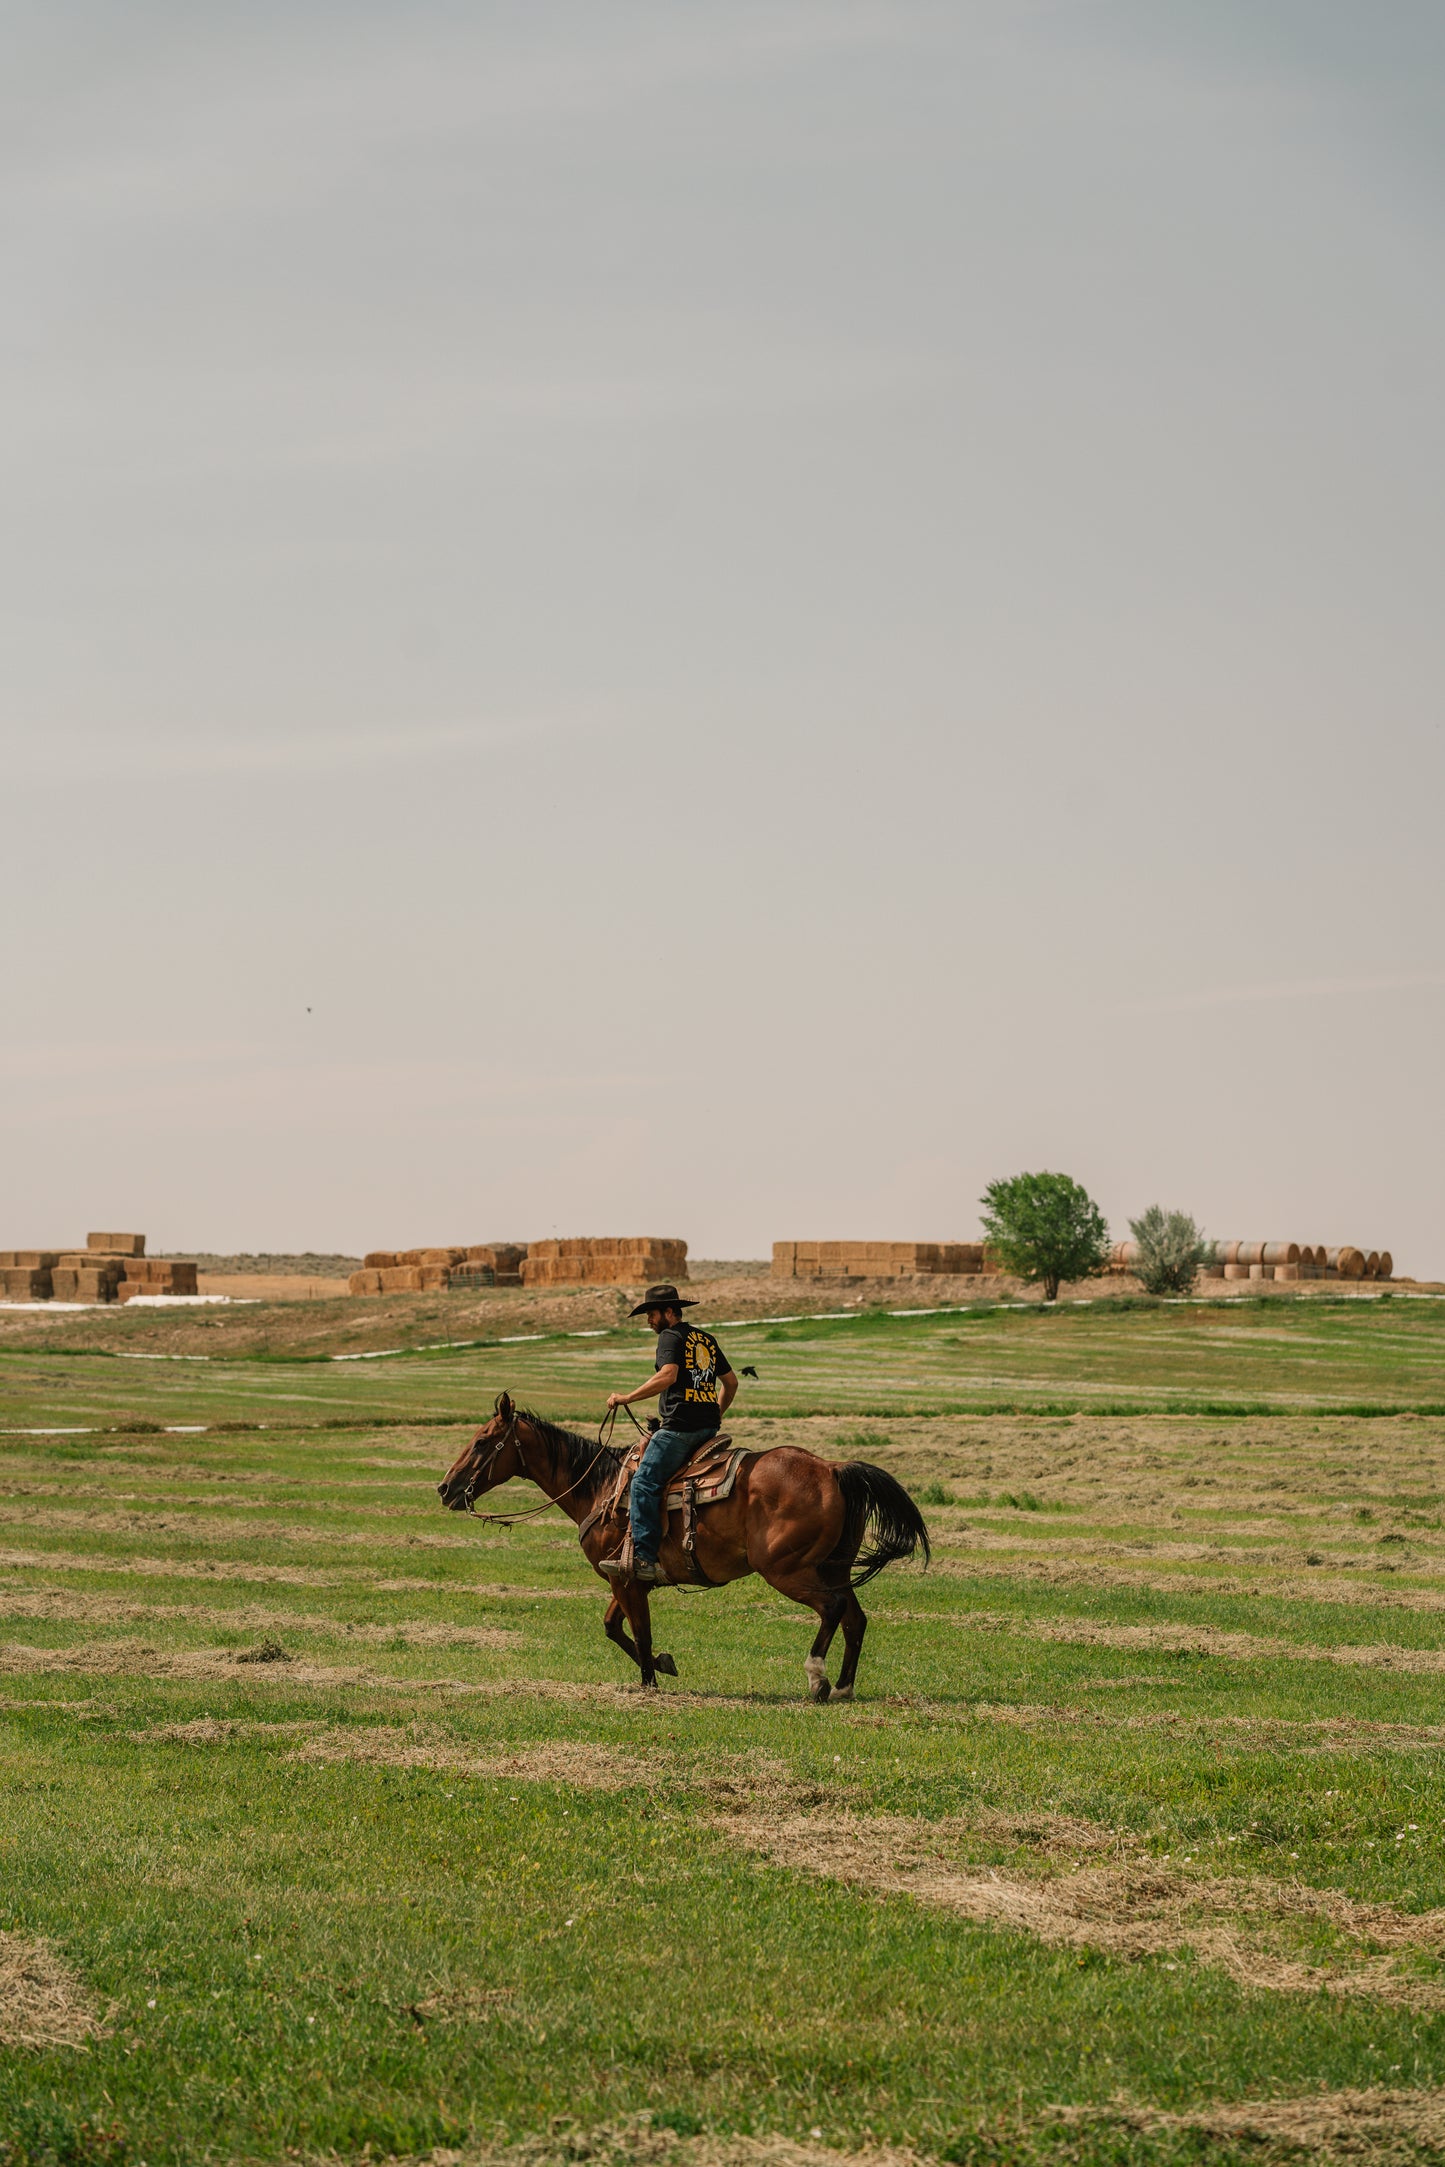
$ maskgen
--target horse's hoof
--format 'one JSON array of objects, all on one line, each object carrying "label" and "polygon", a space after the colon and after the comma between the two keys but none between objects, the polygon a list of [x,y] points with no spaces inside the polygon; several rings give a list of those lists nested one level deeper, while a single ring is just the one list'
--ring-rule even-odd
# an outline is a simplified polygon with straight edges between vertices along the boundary
[{"label": "horse's hoof", "polygon": [[811,1699],[816,1703],[826,1702],[830,1695],[830,1686],[826,1674],[823,1661],[820,1657],[811,1656],[805,1659],[805,1674],[808,1680]]},{"label": "horse's hoof", "polygon": [[847,1687],[839,1686],[833,1687],[829,1696],[832,1701],[841,1702],[852,1702],[854,1695],[854,1690],[851,1685]]},{"label": "horse's hoof", "polygon": [[831,1688],[828,1680],[825,1676],[811,1691],[811,1699],[816,1704],[822,1704],[828,1702],[831,1696]]},{"label": "horse's hoof", "polygon": [[654,1658],[654,1667],[656,1672],[673,1677],[678,1677],[677,1667],[673,1658],[669,1653],[658,1653]]}]

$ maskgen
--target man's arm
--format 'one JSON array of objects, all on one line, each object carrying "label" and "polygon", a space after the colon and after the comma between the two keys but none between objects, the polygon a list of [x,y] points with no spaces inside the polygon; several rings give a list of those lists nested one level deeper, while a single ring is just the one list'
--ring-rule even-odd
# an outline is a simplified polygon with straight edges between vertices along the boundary
[{"label": "man's arm", "polygon": [[607,1404],[609,1410],[629,1405],[661,1394],[676,1382],[678,1375],[678,1364],[667,1364],[658,1369],[650,1379],[630,1393],[623,1394],[615,1393],[609,1394]]},{"label": "man's arm", "polygon": [[730,1370],[721,1376],[719,1391],[719,1409],[720,1417],[725,1414],[736,1394],[739,1381],[736,1372]]}]

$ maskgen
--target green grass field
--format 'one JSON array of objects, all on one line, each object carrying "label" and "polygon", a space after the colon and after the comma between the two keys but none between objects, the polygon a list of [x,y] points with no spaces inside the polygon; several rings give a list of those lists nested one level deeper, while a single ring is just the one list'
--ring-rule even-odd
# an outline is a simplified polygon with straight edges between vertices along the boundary
[{"label": "green grass field", "polygon": [[853,1706],[808,1705],[801,1666],[814,1622],[756,1582],[656,1599],[657,1635],[681,1676],[644,1698],[599,1630],[604,1597],[560,1515],[499,1531],[442,1514],[431,1485],[500,1386],[579,1422],[646,1361],[636,1334],[403,1354],[370,1362],[139,1359],[22,1346],[0,1356],[0,2163],[12,2167],[493,2156],[699,2162],[910,2149],[954,2162],[1438,2157],[1445,2144],[1445,1531],[1445,1307],[1403,1300],[817,1320],[724,1333],[733,1360],[758,1366],[736,1434],[882,1462],[928,1502],[935,1566],[892,1568],[864,1594],[872,1624]]},{"label": "green grass field", "polygon": [[[1366,1301],[1351,1298],[1131,1304],[1116,1298],[1060,1307],[983,1305],[959,1312],[869,1312],[783,1321],[753,1320],[727,1328],[732,1358],[758,1370],[747,1404],[758,1415],[952,1413],[1060,1408],[1145,1411],[1392,1410],[1445,1413],[1445,1300],[1386,1295]],[[637,1328],[499,1336],[477,1344],[410,1346],[360,1355],[232,1353],[225,1340],[241,1319],[218,1315],[191,1331],[187,1353],[159,1353],[152,1342],[167,1313],[104,1319],[111,1344],[0,1348],[0,1423],[14,1427],[246,1421],[265,1423],[468,1420],[487,1408],[502,1382],[548,1414],[594,1420],[620,1367],[641,1360],[646,1335]],[[195,1350],[196,1330],[214,1330],[214,1352]]]}]

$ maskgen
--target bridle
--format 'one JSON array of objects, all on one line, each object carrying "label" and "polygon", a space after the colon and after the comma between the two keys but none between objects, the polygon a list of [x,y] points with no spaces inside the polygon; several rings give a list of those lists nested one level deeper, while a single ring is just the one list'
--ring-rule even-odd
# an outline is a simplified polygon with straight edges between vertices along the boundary
[{"label": "bridle", "polygon": [[[483,1478],[493,1470],[504,1448],[515,1440],[522,1411],[514,1405],[507,1427],[493,1442],[492,1450],[469,1477],[463,1492],[463,1509],[482,1524],[509,1526],[542,1514],[575,1492],[588,1478],[609,1445],[619,1409],[610,1407],[599,1422],[597,1450],[582,1473],[564,1490],[553,1497],[545,1497],[538,1506],[509,1513],[477,1514],[474,1501],[485,1485]],[[640,1437],[647,1434],[628,1405],[625,1410]]]}]

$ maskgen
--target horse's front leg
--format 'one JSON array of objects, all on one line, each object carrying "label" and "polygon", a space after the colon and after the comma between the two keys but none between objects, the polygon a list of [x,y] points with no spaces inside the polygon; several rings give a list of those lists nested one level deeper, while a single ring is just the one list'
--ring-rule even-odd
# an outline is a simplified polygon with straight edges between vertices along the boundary
[{"label": "horse's front leg", "polygon": [[635,1640],[635,1657],[641,1671],[641,1683],[645,1689],[655,1687],[658,1661],[653,1654],[649,1604],[646,1589],[631,1581],[616,1583],[614,1600],[619,1605],[632,1629]]},{"label": "horse's front leg", "polygon": [[[604,1629],[607,1637],[625,1653],[631,1661],[640,1666],[640,1657],[636,1646],[626,1629],[626,1612],[615,1591],[604,1618]],[[668,1652],[654,1651],[653,1666],[656,1673],[676,1677],[678,1672],[673,1658]]]},{"label": "horse's front leg", "polygon": [[604,1620],[604,1630],[608,1638],[621,1649],[634,1664],[639,1664],[640,1660],[637,1648],[626,1629],[624,1607],[614,1592],[606,1612]]}]

